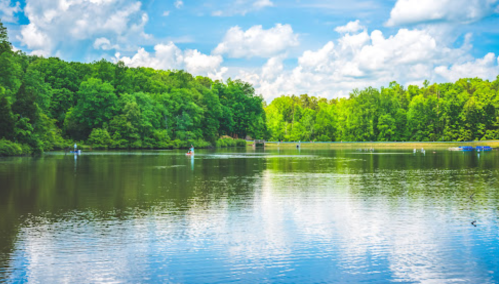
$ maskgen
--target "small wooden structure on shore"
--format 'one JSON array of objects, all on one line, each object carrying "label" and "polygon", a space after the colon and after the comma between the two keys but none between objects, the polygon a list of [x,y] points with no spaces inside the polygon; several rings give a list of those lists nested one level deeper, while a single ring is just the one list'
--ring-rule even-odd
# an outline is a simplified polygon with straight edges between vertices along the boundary
[{"label": "small wooden structure on shore", "polygon": [[255,148],[258,147],[265,147],[265,145],[266,141],[264,140],[254,140],[254,142],[252,146]]}]

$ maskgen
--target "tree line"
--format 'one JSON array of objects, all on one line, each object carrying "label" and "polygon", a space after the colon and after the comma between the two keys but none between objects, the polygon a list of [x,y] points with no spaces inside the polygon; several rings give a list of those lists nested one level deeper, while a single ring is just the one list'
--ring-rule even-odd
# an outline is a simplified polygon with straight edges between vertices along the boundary
[{"label": "tree line", "polygon": [[263,98],[255,94],[254,88],[249,84],[239,80],[215,81],[203,76],[195,77],[181,70],[155,70],[151,68],[128,68],[122,62],[114,63],[104,60],[91,63],[66,62],[57,58],[46,58],[27,55],[20,51],[14,52],[8,40],[6,29],[0,21],[0,147],[8,154],[41,152],[66,147],[77,141],[98,148],[132,149],[136,148],[175,148],[188,147],[192,144],[198,147],[231,144],[222,136],[264,138],[267,134]]},{"label": "tree line", "polygon": [[370,87],[360,90],[354,90],[348,97],[329,100],[306,95],[294,96],[282,96],[273,100],[265,109],[270,140],[277,141],[463,141],[499,139],[499,75],[493,82],[480,79],[461,79],[454,83],[430,84],[426,80],[423,87],[411,85],[406,88],[395,82],[390,83],[388,87],[378,89]]},{"label": "tree line", "polygon": [[161,148],[184,148],[192,144],[196,147],[246,145],[243,141],[233,141],[225,136],[242,138],[247,137],[277,141],[461,141],[499,139],[499,75],[495,81],[476,79],[461,79],[454,83],[430,84],[427,80],[422,87],[411,85],[406,88],[395,82],[379,89],[369,87],[362,90],[353,90],[347,98],[328,99],[305,95],[289,95],[276,98],[268,105],[250,84],[237,80],[215,81],[203,76],[195,77],[181,70],[155,70],[151,68],[129,68],[121,62],[115,63],[103,60],[90,63],[66,62],[57,58],[44,58],[13,50],[7,36],[7,30],[0,21],[0,155],[36,153],[67,147],[76,141],[97,148],[132,149]]}]

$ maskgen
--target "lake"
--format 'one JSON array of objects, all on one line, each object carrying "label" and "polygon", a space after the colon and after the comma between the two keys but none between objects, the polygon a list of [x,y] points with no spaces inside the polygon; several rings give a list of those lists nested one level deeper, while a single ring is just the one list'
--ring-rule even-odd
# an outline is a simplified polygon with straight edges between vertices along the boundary
[{"label": "lake", "polygon": [[89,152],[77,157],[56,152],[37,157],[0,158],[0,282],[15,283],[273,283],[384,283],[388,282],[407,283],[499,283],[499,152],[467,153],[439,150],[413,154],[411,150],[360,152],[353,150],[256,150],[241,148],[225,150],[196,150],[195,157],[186,157],[183,151]]}]

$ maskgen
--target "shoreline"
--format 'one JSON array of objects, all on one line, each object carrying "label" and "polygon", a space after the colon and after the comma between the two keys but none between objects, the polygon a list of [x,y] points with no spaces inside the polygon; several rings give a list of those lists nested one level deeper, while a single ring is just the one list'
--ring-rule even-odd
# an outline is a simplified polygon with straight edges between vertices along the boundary
[{"label": "shoreline", "polygon": [[499,140],[489,140],[485,141],[459,142],[300,142],[302,143],[294,142],[268,142],[265,144],[265,148],[274,149],[280,148],[281,149],[296,149],[296,147],[299,143],[301,149],[368,149],[372,148],[377,149],[377,148],[388,149],[419,149],[423,148],[428,149],[447,149],[452,147],[467,146],[489,146],[493,148],[499,148]]}]

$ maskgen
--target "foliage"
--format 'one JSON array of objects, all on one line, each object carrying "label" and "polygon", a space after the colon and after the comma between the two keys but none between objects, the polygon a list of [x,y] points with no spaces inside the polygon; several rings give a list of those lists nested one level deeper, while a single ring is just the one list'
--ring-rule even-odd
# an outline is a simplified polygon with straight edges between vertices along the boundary
[{"label": "foliage", "polygon": [[7,51],[11,51],[11,45],[9,41],[8,40],[8,36],[6,26],[5,28],[3,24],[0,20],[0,53],[6,52]]},{"label": "foliage", "polygon": [[96,128],[94,128],[91,133],[87,142],[91,144],[93,148],[98,149],[107,149],[113,142],[110,135],[106,129]]},{"label": "foliage", "polygon": [[461,79],[454,83],[430,84],[427,80],[423,87],[413,86],[404,87],[393,81],[388,87],[378,89],[370,87],[362,90],[353,90],[349,97],[329,100],[306,95],[277,97],[267,106],[263,99],[250,84],[239,80],[215,81],[203,76],[195,77],[181,70],[155,70],[151,68],[128,68],[123,62],[113,63],[103,60],[90,63],[66,62],[57,58],[46,58],[27,55],[19,51],[13,52],[7,36],[7,30],[0,21],[0,136],[6,153],[18,153],[17,146],[21,147],[21,153],[33,152],[38,153],[67,146],[70,141],[80,141],[95,148],[144,149],[154,148],[223,147],[246,146],[245,138],[293,141],[434,141],[499,139],[499,76],[492,82],[476,79]]},{"label": "foliage", "polygon": [[262,97],[255,95],[252,85],[236,80],[216,81],[200,76],[194,78],[191,74],[181,71],[126,67],[123,62],[112,63],[103,59],[92,63],[66,62],[57,58],[46,58],[27,55],[19,51],[13,52],[5,27],[0,21],[0,138],[16,142],[33,152],[38,153],[56,148],[65,148],[72,141],[80,141],[95,148],[135,149],[140,148],[187,148],[193,145],[198,148],[214,146],[220,136],[226,134],[236,137],[250,136],[263,139],[266,134],[266,121]]},{"label": "foliage", "polygon": [[270,139],[276,141],[444,141],[459,141],[499,139],[499,76],[492,82],[479,79],[461,79],[454,83],[435,84],[431,85],[426,80],[424,87],[410,86],[406,89],[395,82],[390,83],[388,88],[375,89],[370,87],[363,90],[353,90],[349,97],[329,100],[304,95],[298,96],[282,96],[275,99],[265,108],[267,125]]},{"label": "foliage", "polygon": [[217,148],[234,147],[244,147],[247,145],[246,140],[242,139],[235,139],[228,137],[222,137],[216,141],[216,146]]},{"label": "foliage", "polygon": [[1,96],[0,99],[0,139],[5,138],[5,139],[9,139],[13,138],[14,128],[16,119],[12,112],[10,104],[5,96]]},{"label": "foliage", "polygon": [[22,146],[18,144],[5,139],[0,139],[0,156],[15,156],[22,155],[23,153],[23,148]]}]

